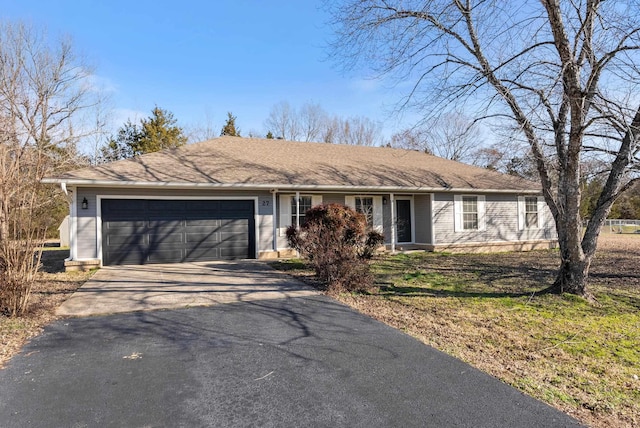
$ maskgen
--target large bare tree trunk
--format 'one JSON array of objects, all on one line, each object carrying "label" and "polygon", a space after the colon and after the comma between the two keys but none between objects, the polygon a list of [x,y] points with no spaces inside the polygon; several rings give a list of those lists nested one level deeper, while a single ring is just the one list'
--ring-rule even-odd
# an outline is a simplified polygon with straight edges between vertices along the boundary
[{"label": "large bare tree trunk", "polygon": [[590,297],[587,286],[587,281],[589,269],[591,261],[591,257],[582,256],[576,259],[572,259],[571,255],[566,256],[562,254],[562,262],[555,281],[553,285],[545,290],[545,292],[558,293],[569,293],[579,295],[585,297]]},{"label": "large bare tree trunk", "polygon": [[[518,134],[528,142],[535,161],[543,195],[555,221],[559,239],[561,263],[555,283],[547,291],[572,293],[589,297],[588,282],[589,267],[597,246],[597,237],[614,201],[639,178],[640,156],[639,136],[640,112],[637,108],[637,89],[640,82],[640,10],[632,4],[599,0],[571,2],[548,0],[527,3],[527,8],[514,8],[507,2],[468,0],[350,0],[327,1],[337,32],[337,39],[332,45],[334,55],[342,60],[347,69],[362,65],[382,76],[413,83],[401,105],[401,109],[414,105],[427,119],[454,107],[466,106],[476,110],[476,118],[494,120],[494,125],[515,124]],[[583,162],[588,159],[604,165],[601,175],[607,175],[607,183],[596,205],[593,216],[584,233],[580,213]]]}]

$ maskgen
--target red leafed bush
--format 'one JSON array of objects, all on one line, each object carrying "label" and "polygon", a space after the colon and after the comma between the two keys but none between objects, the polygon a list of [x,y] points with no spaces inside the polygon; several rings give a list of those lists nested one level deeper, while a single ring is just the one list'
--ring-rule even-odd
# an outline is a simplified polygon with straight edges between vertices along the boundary
[{"label": "red leafed bush", "polygon": [[318,278],[327,285],[329,292],[350,291],[364,291],[373,286],[373,276],[370,271],[368,261],[384,240],[383,236],[375,231],[368,231],[365,216],[352,209],[340,204],[323,204],[312,208],[306,212],[304,224],[298,229],[294,226],[290,226],[287,230],[287,238],[290,246],[300,252],[301,256],[309,261],[314,268]]}]

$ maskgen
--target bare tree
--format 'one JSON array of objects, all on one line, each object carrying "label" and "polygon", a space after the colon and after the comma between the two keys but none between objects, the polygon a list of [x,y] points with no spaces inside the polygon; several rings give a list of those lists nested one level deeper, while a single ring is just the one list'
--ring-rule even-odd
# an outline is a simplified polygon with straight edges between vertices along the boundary
[{"label": "bare tree", "polygon": [[265,123],[267,128],[275,137],[293,141],[302,141],[307,142],[320,141],[329,143],[372,146],[379,145],[382,141],[381,129],[379,123],[365,117],[344,118],[337,116],[330,117],[319,104],[311,103],[306,103],[298,110],[290,106],[286,101],[274,105]]},{"label": "bare tree", "polygon": [[448,112],[441,115],[429,118],[424,122],[415,127],[404,130],[392,136],[392,146],[422,151],[444,158],[467,163],[472,163],[475,158],[475,153],[481,141],[480,131],[475,122],[460,112]]},{"label": "bare tree", "polygon": [[381,127],[379,123],[365,117],[342,118],[335,116],[327,121],[322,132],[322,138],[324,142],[338,144],[358,145],[369,146],[376,146],[381,144],[383,140],[381,132]]},{"label": "bare tree", "polygon": [[274,133],[275,137],[293,141],[299,140],[300,132],[297,115],[294,109],[286,101],[282,101],[272,107],[268,117],[265,122],[265,126],[269,131]]},{"label": "bare tree", "polygon": [[24,25],[4,22],[0,25],[0,291],[0,310],[14,316],[20,314],[26,309],[34,276],[37,271],[42,239],[48,225],[40,220],[50,218],[48,211],[54,202],[54,194],[41,184],[41,179],[55,169],[65,169],[77,161],[77,145],[80,138],[90,132],[76,121],[93,102],[94,98],[88,78],[90,73],[74,56],[71,44],[64,40],[55,45],[49,44],[44,33]]},{"label": "bare tree", "polygon": [[328,118],[326,113],[319,104],[311,103],[305,103],[300,109],[298,121],[300,128],[300,134],[301,141],[310,142],[320,140],[322,133],[322,129],[326,126]]},{"label": "bare tree", "polygon": [[188,139],[188,143],[192,143],[209,140],[215,138],[219,136],[218,128],[214,125],[213,120],[212,114],[207,110],[205,112],[205,116],[204,121],[189,125],[185,129],[185,133]]},{"label": "bare tree", "polygon": [[[590,263],[597,247],[597,237],[614,201],[638,179],[640,114],[637,95],[640,83],[640,6],[637,1],[613,2],[598,0],[544,0],[515,7],[509,2],[458,0],[357,0],[334,2],[327,0],[337,35],[333,48],[334,55],[348,68],[363,64],[378,74],[414,82],[402,106],[420,108],[426,116],[464,102],[482,103],[479,109],[484,117],[509,119],[516,126],[533,153],[544,196],[554,218],[559,238],[561,265],[555,282],[547,291],[572,293],[589,297],[587,282]],[[583,232],[580,216],[581,188],[581,158],[586,155],[602,157],[611,166],[588,228]]]}]

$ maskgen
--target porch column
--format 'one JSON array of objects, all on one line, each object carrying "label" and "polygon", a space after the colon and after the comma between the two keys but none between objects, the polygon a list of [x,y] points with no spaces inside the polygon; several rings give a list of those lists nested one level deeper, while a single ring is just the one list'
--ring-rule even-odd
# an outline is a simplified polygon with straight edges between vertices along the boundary
[{"label": "porch column", "polygon": [[276,208],[277,200],[277,191],[273,189],[272,194],[272,213],[273,235],[273,249],[276,253],[278,249],[278,233],[277,212]]},{"label": "porch column", "polygon": [[300,225],[299,212],[300,192],[298,190],[295,195],[296,202],[295,206],[296,214],[296,229],[299,229]]},{"label": "porch column", "polygon": [[391,219],[391,253],[396,253],[396,221],[395,202],[395,198],[393,193],[391,193],[390,196]]}]

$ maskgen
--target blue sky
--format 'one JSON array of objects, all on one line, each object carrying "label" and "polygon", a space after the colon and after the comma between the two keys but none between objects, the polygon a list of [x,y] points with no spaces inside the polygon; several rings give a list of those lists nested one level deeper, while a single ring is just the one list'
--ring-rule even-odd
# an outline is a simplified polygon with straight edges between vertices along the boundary
[{"label": "blue sky", "polygon": [[328,113],[344,116],[365,116],[382,122],[385,135],[389,135],[406,124],[388,114],[400,97],[380,82],[366,79],[364,75],[343,75],[327,57],[326,44],[331,35],[318,0],[271,0],[165,1],[113,0],[100,2],[88,0],[39,1],[35,0],[0,0],[0,17],[9,21],[20,20],[47,28],[50,36],[67,34],[72,37],[75,47],[95,68],[96,80],[110,92],[116,129],[129,117],[134,119],[148,116],[154,105],[170,110],[183,126],[203,125],[207,120],[219,130],[229,110],[238,117],[237,124],[245,132],[265,133],[264,122],[274,104],[285,100],[296,108],[307,102],[319,103]]}]

